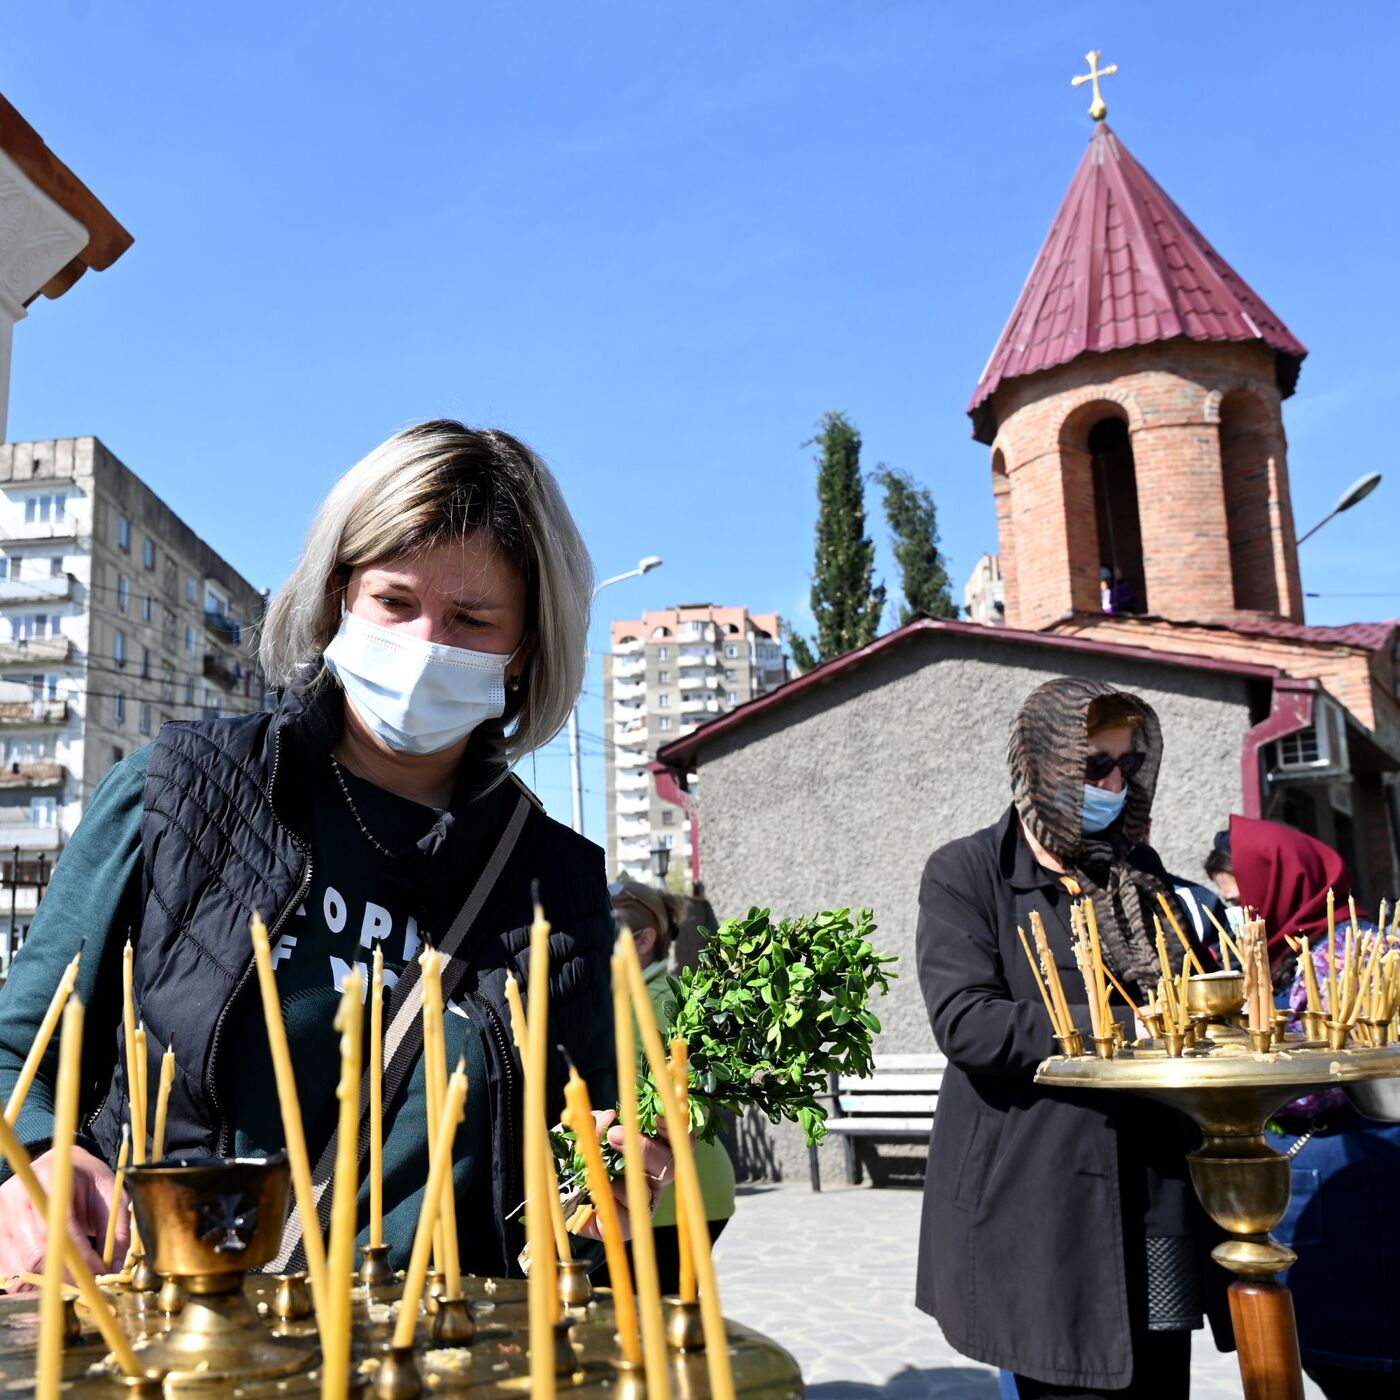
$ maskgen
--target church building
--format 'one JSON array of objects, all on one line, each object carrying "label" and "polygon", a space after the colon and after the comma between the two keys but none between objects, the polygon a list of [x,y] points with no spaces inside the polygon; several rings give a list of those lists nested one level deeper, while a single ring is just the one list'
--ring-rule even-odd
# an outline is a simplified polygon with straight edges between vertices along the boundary
[{"label": "church building", "polygon": [[[1173,874],[1198,881],[1213,835],[1235,813],[1284,821],[1319,836],[1345,854],[1367,904],[1400,892],[1396,842],[1400,723],[1396,676],[1400,621],[1326,627],[1305,623],[1283,416],[1307,350],[1213,246],[1101,119],[969,407],[974,438],[988,446],[1001,549],[984,570],[1005,590],[1001,625],[919,619],[721,716],[659,750],[652,771],[659,798],[684,802],[692,821],[691,873],[720,918],[763,905],[784,912],[867,905],[876,911],[882,948],[900,955],[905,970],[882,1009],[881,1052],[927,1048],[927,1018],[912,969],[919,877],[931,850],[997,820],[1010,801],[1005,752],[1012,717],[1029,691],[1053,675],[1082,675],[1139,693],[1160,713],[1165,744],[1152,839]],[[756,1175],[801,1174],[807,1163],[799,1134],[746,1120],[738,1150]]]}]

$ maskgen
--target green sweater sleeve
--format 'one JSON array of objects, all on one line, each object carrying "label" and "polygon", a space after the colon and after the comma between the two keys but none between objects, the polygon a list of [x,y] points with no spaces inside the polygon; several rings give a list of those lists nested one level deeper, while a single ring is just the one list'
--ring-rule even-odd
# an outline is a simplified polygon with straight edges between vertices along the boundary
[{"label": "green sweater sleeve", "polygon": [[[128,935],[139,924],[141,904],[141,823],[149,745],[115,765],[99,784],[76,830],[60,855],[23,947],[12,961],[8,979],[0,990],[0,1096],[7,1102],[65,966],[83,946],[75,993],[85,1004],[82,1122],[97,1106],[96,1096],[107,1092],[116,1051],[116,1034],[122,1012],[122,949]],[[55,1033],[15,1126],[22,1143],[33,1152],[45,1150],[51,1138],[59,1035]],[[9,1174],[8,1163],[0,1171],[0,1180]]]}]

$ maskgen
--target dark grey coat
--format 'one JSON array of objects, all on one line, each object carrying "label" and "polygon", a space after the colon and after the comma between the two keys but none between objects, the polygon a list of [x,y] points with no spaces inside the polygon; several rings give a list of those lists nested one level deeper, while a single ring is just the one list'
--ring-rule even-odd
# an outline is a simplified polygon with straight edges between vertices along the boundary
[{"label": "dark grey coat", "polygon": [[[1201,1140],[1187,1119],[1147,1100],[1108,1092],[1073,1094],[1041,1088],[1032,1083],[1037,1064],[1056,1051],[1050,1022],[1017,935],[1039,909],[1077,1024],[1087,1027],[1089,1015],[1072,955],[1066,890],[1033,857],[1011,808],[996,825],[941,848],[929,858],[922,881],[917,942],[918,971],[936,1041],[949,1059],[931,1142],[922,1219],[916,1305],[936,1317],[951,1345],[970,1357],[1057,1385],[1121,1389],[1133,1379],[1132,1332],[1146,1324],[1146,1234],[1149,1229],[1196,1234],[1202,1248],[1202,1278],[1213,1323],[1225,1317],[1224,1272],[1208,1262],[1209,1227],[1186,1178],[1185,1154]],[[1131,859],[1165,879],[1155,852],[1140,846]]]}]

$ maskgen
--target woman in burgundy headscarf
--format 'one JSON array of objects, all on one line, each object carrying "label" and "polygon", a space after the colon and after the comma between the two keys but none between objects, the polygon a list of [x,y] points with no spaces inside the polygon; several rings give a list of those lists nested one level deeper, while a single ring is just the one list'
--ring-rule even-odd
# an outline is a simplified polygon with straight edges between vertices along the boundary
[{"label": "woman in burgundy headscarf", "polygon": [[[1400,1338],[1394,1326],[1394,1301],[1386,1289],[1364,1280],[1355,1270],[1357,1242],[1369,1239],[1389,1249],[1400,1234],[1400,1125],[1376,1123],[1359,1115],[1340,1090],[1328,1090],[1290,1104],[1273,1127],[1288,1140],[1279,1145],[1292,1153],[1293,1196],[1289,1214],[1276,1234],[1299,1253],[1290,1275],[1304,1367],[1329,1400],[1368,1400],[1400,1394]],[[1267,922],[1275,974],[1294,962],[1286,937],[1308,936],[1324,983],[1327,969],[1327,893],[1334,890],[1339,910],[1339,933],[1346,925],[1351,876],[1345,860],[1324,842],[1279,823],[1233,816],[1230,825],[1230,870],[1210,870],[1224,897],[1233,897],[1228,882],[1233,876],[1238,904],[1256,909]],[[1293,980],[1291,1003],[1297,1009],[1303,1002],[1302,975]],[[1375,929],[1363,909],[1358,911],[1362,931]]]}]

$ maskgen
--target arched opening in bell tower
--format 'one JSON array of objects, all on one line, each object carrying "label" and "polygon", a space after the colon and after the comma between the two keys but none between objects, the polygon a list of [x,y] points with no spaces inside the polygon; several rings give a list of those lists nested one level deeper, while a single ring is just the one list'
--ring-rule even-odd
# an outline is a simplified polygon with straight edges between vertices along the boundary
[{"label": "arched opening in bell tower", "polygon": [[1128,424],[1119,416],[1106,416],[1093,423],[1088,431],[1086,444],[1090,460],[1094,494],[1102,608],[1107,613],[1145,613],[1148,605],[1135,465]]},{"label": "arched opening in bell tower", "polygon": [[1277,495],[1276,463],[1282,454],[1281,427],[1259,395],[1239,389],[1222,398],[1219,413],[1220,452],[1235,608],[1276,614],[1281,610],[1278,575],[1276,571],[1273,514]]}]

